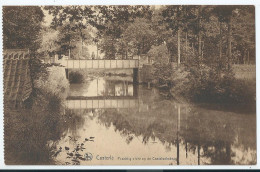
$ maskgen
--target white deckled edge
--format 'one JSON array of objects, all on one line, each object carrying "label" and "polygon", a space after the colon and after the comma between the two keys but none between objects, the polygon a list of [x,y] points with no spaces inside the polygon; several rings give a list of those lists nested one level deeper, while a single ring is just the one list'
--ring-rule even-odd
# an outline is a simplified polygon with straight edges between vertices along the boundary
[{"label": "white deckled edge", "polygon": [[3,18],[2,16],[3,8],[4,7],[0,6],[0,16],[1,20],[0,25],[2,34],[1,35],[1,40],[0,38],[1,46],[0,51],[2,59],[0,61],[0,66],[2,66],[2,69],[0,71],[1,78],[0,83],[1,87],[0,88],[1,100],[0,98],[1,109],[0,122],[3,124],[1,125],[0,126],[0,139],[1,137],[0,146],[0,166],[5,166],[4,155],[4,103],[3,98],[4,100],[3,91],[3,86],[4,88],[3,81],[3,72],[4,68],[3,59]]}]

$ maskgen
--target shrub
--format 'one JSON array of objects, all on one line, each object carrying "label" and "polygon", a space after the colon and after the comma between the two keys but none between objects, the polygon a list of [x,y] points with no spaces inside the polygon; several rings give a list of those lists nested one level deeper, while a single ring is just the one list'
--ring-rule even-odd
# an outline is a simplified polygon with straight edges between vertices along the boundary
[{"label": "shrub", "polygon": [[51,66],[53,67],[48,67],[47,70],[48,71],[47,75],[38,76],[40,77],[38,79],[34,81],[34,87],[40,90],[45,93],[55,94],[56,96],[65,98],[66,96],[66,92],[67,92],[69,87],[69,83],[67,79],[66,80],[65,70],[64,68],[55,66]]},{"label": "shrub", "polygon": [[9,109],[5,109],[5,114],[4,112],[5,119],[4,123],[5,133],[5,164],[19,164],[23,165],[42,164],[53,164],[52,157],[54,148],[48,146],[47,143],[51,140],[55,142],[60,138],[64,130],[64,124],[62,120],[62,115],[63,111],[62,102],[60,98],[56,95],[49,93],[40,94],[38,91],[38,94],[31,97],[34,99],[32,109],[19,109],[19,111],[13,111]]},{"label": "shrub", "polygon": [[160,63],[156,63],[152,66],[154,66],[153,77],[154,75],[155,82],[157,86],[162,87],[160,86],[165,86],[169,88],[171,87],[172,79],[172,72],[171,65],[169,64]]},{"label": "shrub", "polygon": [[241,80],[236,79],[233,74],[232,71],[226,72],[222,75],[217,74],[213,69],[206,69],[201,72],[197,71],[190,72],[188,79],[188,86],[186,89],[187,94],[184,93],[189,99],[196,102],[223,103],[230,104],[228,103],[245,104],[250,104],[255,103],[255,92],[256,88],[254,82],[249,82]]}]

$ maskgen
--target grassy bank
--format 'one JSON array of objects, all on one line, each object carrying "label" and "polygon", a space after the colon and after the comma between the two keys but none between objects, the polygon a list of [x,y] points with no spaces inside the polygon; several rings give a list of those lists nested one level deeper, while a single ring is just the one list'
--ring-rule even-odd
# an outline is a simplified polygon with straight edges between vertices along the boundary
[{"label": "grassy bank", "polygon": [[[256,83],[255,79],[252,75],[252,72],[245,74],[246,75],[250,75],[251,77],[235,77],[240,74],[235,73],[231,70],[228,72],[224,72],[219,74],[213,69],[205,67],[199,70],[192,68],[193,67],[182,66],[178,68],[176,66],[172,71],[172,67],[169,65],[165,65],[164,67],[160,66],[159,67],[155,66],[154,77],[154,83],[157,87],[167,91],[173,96],[171,97],[178,99],[182,101],[187,101],[199,103],[205,103],[228,104],[242,104],[253,105],[255,108],[256,98]],[[236,68],[235,72],[240,71]]]},{"label": "grassy bank", "polygon": [[243,80],[256,80],[256,65],[233,65],[232,68],[235,75],[235,78]]}]

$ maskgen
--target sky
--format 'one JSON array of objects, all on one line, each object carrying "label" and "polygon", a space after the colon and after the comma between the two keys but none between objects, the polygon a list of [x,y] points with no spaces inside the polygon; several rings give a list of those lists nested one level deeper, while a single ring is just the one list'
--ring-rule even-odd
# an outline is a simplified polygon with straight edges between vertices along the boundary
[{"label": "sky", "polygon": [[45,16],[44,21],[44,25],[46,26],[50,26],[51,22],[53,17],[50,15],[49,15],[47,10],[42,9],[44,13]]}]

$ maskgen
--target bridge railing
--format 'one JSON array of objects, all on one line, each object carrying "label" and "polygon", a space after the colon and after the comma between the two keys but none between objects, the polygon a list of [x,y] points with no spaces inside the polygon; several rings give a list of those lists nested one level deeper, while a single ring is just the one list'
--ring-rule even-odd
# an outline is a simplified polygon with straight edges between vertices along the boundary
[{"label": "bridge railing", "polygon": [[83,60],[74,60],[68,59],[70,60],[58,60],[58,64],[59,63],[67,68],[87,68],[98,69],[103,68],[107,69],[112,68],[110,69],[117,68],[138,68],[139,66],[139,61],[135,59],[117,60],[105,60],[101,59],[89,60],[91,59]]}]

